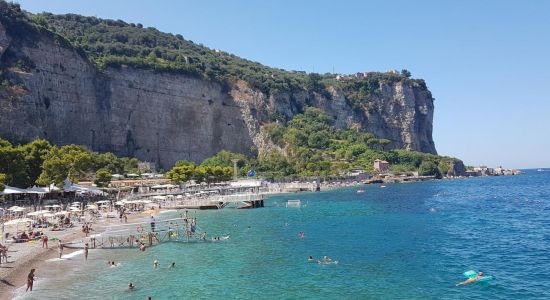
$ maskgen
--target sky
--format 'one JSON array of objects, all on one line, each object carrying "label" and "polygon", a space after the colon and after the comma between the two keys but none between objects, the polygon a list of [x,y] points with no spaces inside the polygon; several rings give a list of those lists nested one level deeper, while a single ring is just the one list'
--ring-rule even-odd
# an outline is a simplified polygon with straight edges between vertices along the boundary
[{"label": "sky", "polygon": [[389,1],[326,1],[322,0],[300,1],[292,0],[260,1],[244,0],[222,1],[209,0],[183,1],[98,0],[90,1],[60,0],[18,0],[23,9],[32,12],[73,13],[138,23],[166,32],[179,33],[189,40],[273,67],[311,72],[354,73],[364,71],[382,71],[407,69],[417,78],[424,78],[435,99],[435,105],[433,137],[439,154],[459,157],[467,165],[482,165],[521,168],[550,167],[550,12],[550,1],[539,0],[521,1],[488,0],[424,1],[395,0]]}]

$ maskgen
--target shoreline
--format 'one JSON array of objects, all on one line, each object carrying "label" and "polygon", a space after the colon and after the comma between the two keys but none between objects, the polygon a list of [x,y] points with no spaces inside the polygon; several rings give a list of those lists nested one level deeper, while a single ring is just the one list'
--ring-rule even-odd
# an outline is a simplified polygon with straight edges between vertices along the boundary
[{"label": "shoreline", "polygon": [[[45,269],[47,261],[58,257],[57,241],[50,241],[47,249],[42,247],[42,242],[38,241],[30,243],[21,243],[9,245],[8,258],[8,263],[4,263],[0,264],[0,300],[9,299],[20,296],[16,294],[19,288],[26,289],[26,278],[30,269],[36,269],[37,276],[41,279],[48,280],[48,278],[41,278],[40,273],[41,269]],[[76,226],[63,232],[55,232],[49,231],[45,233],[50,237],[54,235],[65,243],[70,243],[87,239],[80,226]],[[94,230],[88,237],[94,235],[103,233],[108,226],[116,224],[120,224],[117,218],[112,218],[117,221],[112,223],[110,219],[104,219],[94,224]],[[64,247],[63,256],[61,257],[73,256],[75,252],[82,251],[82,249]],[[128,221],[134,221],[145,220],[148,215],[143,215],[141,213],[128,216]],[[166,209],[162,209],[161,212]]]}]

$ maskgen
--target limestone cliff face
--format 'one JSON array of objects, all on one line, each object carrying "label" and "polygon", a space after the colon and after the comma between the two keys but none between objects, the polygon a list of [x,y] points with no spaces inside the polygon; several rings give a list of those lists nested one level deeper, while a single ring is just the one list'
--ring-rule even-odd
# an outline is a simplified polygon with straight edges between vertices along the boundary
[{"label": "limestone cliff face", "polygon": [[[60,145],[75,143],[84,145],[95,151],[111,151],[119,155],[136,157],[142,160],[155,162],[159,167],[168,168],[179,158],[199,162],[223,149],[250,154],[254,148],[261,150],[271,146],[261,132],[261,126],[273,121],[271,115],[276,114],[289,118],[302,111],[305,106],[315,106],[321,108],[334,118],[336,125],[341,128],[353,126],[365,130],[392,141],[391,146],[432,153],[436,153],[432,137],[433,98],[424,89],[403,83],[381,84],[381,95],[375,99],[375,107],[368,111],[353,110],[340,90],[332,88],[329,96],[303,91],[267,95],[251,87],[243,81],[226,84],[185,76],[129,68],[111,69],[100,71],[75,49],[45,35],[31,42],[9,36],[0,23],[0,65],[4,77],[11,84],[0,87],[0,136],[23,142],[42,137]],[[25,61],[24,68],[15,62]]]}]

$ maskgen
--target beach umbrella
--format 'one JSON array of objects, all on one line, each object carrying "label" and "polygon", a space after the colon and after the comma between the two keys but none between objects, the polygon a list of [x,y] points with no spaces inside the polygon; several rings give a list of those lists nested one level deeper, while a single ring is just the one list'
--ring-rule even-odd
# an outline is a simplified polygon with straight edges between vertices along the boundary
[{"label": "beach umbrella", "polygon": [[54,214],[57,216],[64,215],[71,213],[67,211],[61,211]]},{"label": "beach umbrella", "polygon": [[13,211],[15,211],[21,209],[22,207],[17,206],[13,206],[9,208],[8,209],[8,210]]},{"label": "beach umbrella", "polygon": [[41,216],[49,218],[51,217],[55,217],[55,215],[51,213],[46,213]]},{"label": "beach umbrella", "polygon": [[33,220],[28,218],[20,218],[18,219],[14,219],[3,224],[6,225],[15,225],[23,223],[33,222]]},{"label": "beach umbrella", "polygon": [[51,205],[52,208],[61,208],[61,206],[56,204],[55,205]]},{"label": "beach umbrella", "polygon": [[41,214],[41,213],[37,211],[38,212],[33,212],[27,213],[27,216],[37,216]]},{"label": "beach umbrella", "polygon": [[80,209],[75,207],[71,207],[70,210],[70,211],[75,212],[79,212],[80,210]]},{"label": "beach umbrella", "polygon": [[124,205],[124,201],[117,201],[116,200],[115,205]]}]

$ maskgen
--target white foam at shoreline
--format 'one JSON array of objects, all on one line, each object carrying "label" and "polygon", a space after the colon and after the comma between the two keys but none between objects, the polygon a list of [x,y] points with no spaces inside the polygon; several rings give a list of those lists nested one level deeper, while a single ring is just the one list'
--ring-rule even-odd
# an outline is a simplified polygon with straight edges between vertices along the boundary
[{"label": "white foam at shoreline", "polygon": [[12,300],[19,299],[24,299],[26,295],[30,294],[31,295],[32,295],[37,292],[36,287],[37,289],[37,284],[39,284],[46,281],[46,279],[41,279],[36,276],[35,275],[35,280],[33,285],[33,289],[35,289],[31,292],[26,292],[26,284],[14,290],[13,292],[14,298],[13,296]]},{"label": "white foam at shoreline", "polygon": [[46,260],[48,262],[52,262],[63,261],[74,257],[84,253],[84,250],[79,250],[68,254],[64,255],[60,258],[54,258]]}]

